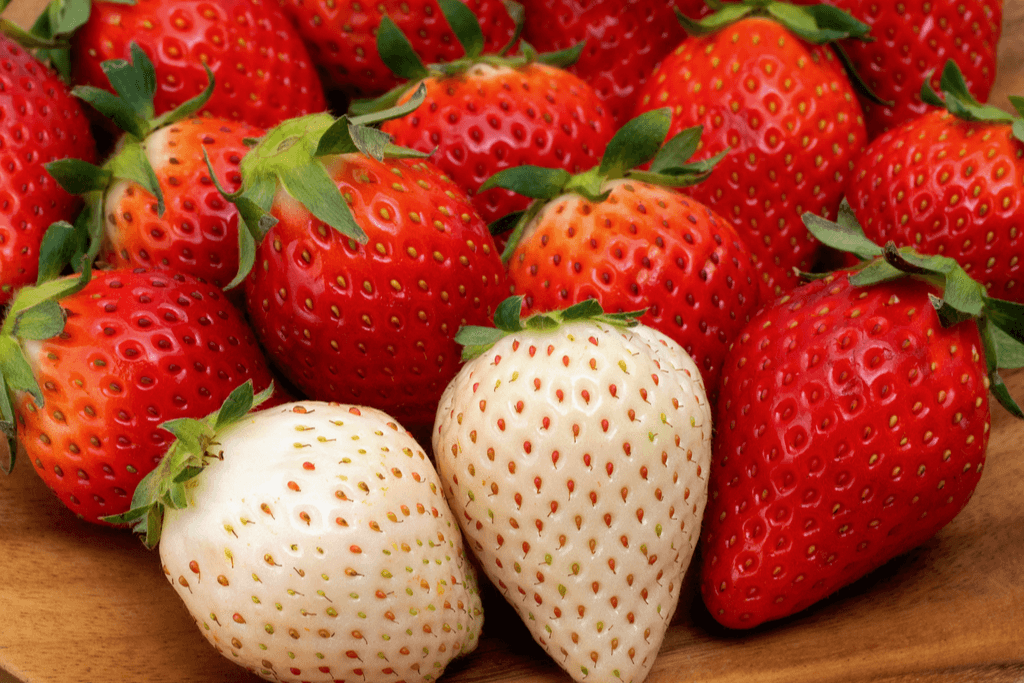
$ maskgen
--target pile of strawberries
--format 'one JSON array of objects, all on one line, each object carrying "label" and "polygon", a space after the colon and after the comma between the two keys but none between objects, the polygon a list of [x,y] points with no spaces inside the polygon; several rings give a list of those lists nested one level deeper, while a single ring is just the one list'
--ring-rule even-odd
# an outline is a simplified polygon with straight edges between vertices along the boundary
[{"label": "pile of strawberries", "polygon": [[982,475],[990,426],[989,395],[1023,418],[997,370],[1024,366],[1024,96],[989,105],[1003,10],[999,0],[931,0],[925,3],[650,0],[388,0],[373,3],[320,0],[54,0],[29,32],[7,25],[0,60],[0,416],[11,447],[82,520],[139,531],[211,645],[268,681],[432,681],[489,628],[479,582],[486,579],[511,603],[537,641],[574,680],[643,681],[655,660],[692,560],[707,611],[726,627],[742,629],[797,613],[931,537],[964,508]]}]

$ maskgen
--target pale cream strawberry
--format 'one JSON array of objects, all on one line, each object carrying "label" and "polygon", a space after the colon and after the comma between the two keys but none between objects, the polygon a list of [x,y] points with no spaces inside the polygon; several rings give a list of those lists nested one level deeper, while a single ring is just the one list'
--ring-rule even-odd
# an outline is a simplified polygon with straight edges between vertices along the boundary
[{"label": "pale cream strawberry", "polygon": [[657,330],[602,314],[577,320],[580,306],[598,306],[591,300],[562,312],[529,317],[464,366],[442,396],[433,437],[434,452],[448,499],[483,570],[517,611],[537,641],[576,681],[643,681],[652,666],[678,602],[682,580],[698,538],[706,497],[712,427],[708,402],[698,368],[681,347]]},{"label": "pale cream strawberry", "polygon": [[[445,500],[434,465],[410,434],[385,414],[372,408],[307,401],[287,404],[254,413],[234,409],[240,420],[196,440],[205,447],[204,468],[175,492],[155,495],[156,500],[174,500],[176,507],[165,509],[158,549],[165,574],[210,643],[226,657],[269,681],[433,681],[452,659],[477,647],[483,615],[475,571],[466,556],[459,527]],[[155,477],[168,476],[196,465],[196,458],[172,450]],[[187,443],[189,426],[177,443]]]}]

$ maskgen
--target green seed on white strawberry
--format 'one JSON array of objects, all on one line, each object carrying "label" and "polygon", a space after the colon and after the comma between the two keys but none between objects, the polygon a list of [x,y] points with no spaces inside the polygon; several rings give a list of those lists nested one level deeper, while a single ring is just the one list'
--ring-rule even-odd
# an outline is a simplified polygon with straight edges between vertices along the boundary
[{"label": "green seed on white strawberry", "polygon": [[[158,539],[164,573],[186,605],[205,637],[225,656],[265,679],[277,681],[391,680],[432,681],[452,659],[476,648],[483,616],[476,575],[465,554],[460,530],[445,500],[434,466],[412,436],[385,414],[372,408],[306,401],[247,414],[228,426],[217,428],[218,417],[172,429],[179,434],[177,450],[168,453],[165,467],[139,489],[132,515],[151,543]],[[183,485],[167,484],[198,465],[202,470]],[[162,528],[151,522],[163,513]]]},{"label": "green seed on white strawberry", "polygon": [[629,314],[605,315],[593,299],[561,311],[519,319],[521,298],[514,297],[504,303],[495,319],[500,329],[478,338],[465,330],[459,334],[470,353],[482,352],[467,363],[442,396],[433,436],[434,452],[448,499],[483,570],[520,615],[536,640],[575,680],[641,681],[651,668],[678,602],[681,582],[698,538],[705,503],[712,428],[709,407],[699,370],[683,349],[662,333],[634,322]]}]

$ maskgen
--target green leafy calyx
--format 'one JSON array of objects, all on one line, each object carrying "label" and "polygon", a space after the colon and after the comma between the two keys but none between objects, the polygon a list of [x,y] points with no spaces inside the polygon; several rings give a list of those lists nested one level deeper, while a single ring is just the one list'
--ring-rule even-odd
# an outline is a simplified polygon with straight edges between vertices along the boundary
[{"label": "green leafy calyx", "polygon": [[1017,112],[1016,116],[995,106],[981,103],[970,93],[962,72],[956,62],[951,59],[945,63],[940,79],[941,95],[932,88],[931,75],[922,83],[921,97],[924,102],[944,109],[962,120],[1006,124],[1011,126],[1013,136],[1024,144],[1024,96],[1008,96],[1009,101]]},{"label": "green leafy calyx", "polygon": [[279,188],[299,202],[318,219],[346,237],[359,243],[365,243],[368,239],[324,163],[331,157],[344,154],[360,154],[380,160],[387,158],[426,158],[428,154],[394,145],[389,136],[372,125],[413,112],[424,100],[426,89],[421,84],[407,102],[385,110],[357,117],[343,116],[337,119],[324,112],[286,120],[255,142],[241,163],[242,186],[236,193],[227,193],[218,183],[211,167],[211,176],[222,194],[238,207],[240,219],[239,232],[240,271],[224,289],[235,287],[245,278],[254,263],[256,246],[277,221],[270,212]]},{"label": "green leafy calyx", "polygon": [[[203,92],[174,109],[159,116],[155,116],[156,75],[154,65],[142,49],[133,42],[130,47],[131,60],[108,60],[101,65],[115,93],[92,86],[77,86],[71,92],[90,104],[124,132],[116,151],[101,167],[78,159],[61,159],[46,164],[46,169],[62,188],[85,199],[86,208],[74,223],[79,235],[64,235],[60,237],[65,248],[44,250],[40,263],[40,273],[59,273],[68,262],[78,271],[82,257],[96,258],[103,240],[103,197],[111,183],[118,180],[127,180],[138,184],[156,198],[158,216],[165,212],[164,196],[157,176],[146,154],[144,141],[153,131],[196,114],[206,103],[214,90],[214,77],[207,66],[208,86]],[[56,228],[58,233],[68,224]]]},{"label": "green leafy calyx", "polygon": [[13,466],[18,446],[16,436],[14,408],[21,394],[29,394],[37,407],[42,408],[46,402],[23,344],[28,341],[49,339],[63,332],[67,314],[58,301],[80,290],[87,284],[91,276],[91,269],[87,267],[80,275],[50,280],[38,285],[19,288],[12,300],[0,327],[0,427],[7,437],[10,455],[6,467],[0,467],[8,473]]},{"label": "green leafy calyx", "polygon": [[[377,32],[377,51],[385,65],[398,77],[407,81],[375,99],[358,100],[350,103],[349,114],[359,115],[393,106],[409,88],[409,84],[429,78],[444,78],[462,74],[477,64],[487,64],[498,67],[518,68],[531,63],[540,63],[561,68],[570,66],[578,61],[584,47],[583,42],[563,50],[547,53],[539,53],[530,45],[521,39],[524,13],[521,5],[511,0],[505,0],[505,5],[516,26],[512,39],[496,54],[484,53],[484,36],[477,17],[467,5],[459,0],[438,0],[442,13],[464,51],[464,56],[450,62],[425,64],[416,53],[411,43],[389,16],[383,16]],[[517,55],[511,52],[518,42],[520,49]]]},{"label": "green leafy calyx", "polygon": [[[563,194],[575,193],[594,203],[603,202],[609,195],[608,182],[627,178],[654,185],[669,187],[691,186],[707,178],[717,164],[730,150],[725,150],[711,158],[693,162],[689,160],[697,152],[703,128],[696,126],[682,131],[666,141],[671,124],[671,109],[666,107],[643,113],[624,124],[608,143],[599,166],[575,175],[563,170],[527,165],[505,169],[488,178],[481,186],[478,192],[500,187],[537,200],[524,212],[518,216],[502,257],[507,261],[520,241],[522,233],[547,202]],[[508,220],[499,225],[508,230]],[[646,170],[639,167],[651,162]]]},{"label": "green leafy calyx", "polygon": [[479,356],[501,339],[516,332],[552,330],[566,324],[586,320],[618,327],[632,327],[638,324],[638,319],[645,311],[614,313],[606,313],[596,299],[589,299],[560,310],[532,314],[526,317],[521,317],[523,296],[513,296],[506,299],[497,307],[494,318],[494,327],[476,326],[462,326],[454,338],[463,347],[462,360],[470,360]]},{"label": "green leafy calyx", "polygon": [[865,287],[908,277],[924,280],[942,295],[930,295],[931,302],[942,325],[948,327],[970,321],[977,325],[985,348],[990,388],[997,400],[1012,414],[1024,419],[1024,414],[1008,392],[997,370],[1021,366],[1020,359],[1024,357],[1024,304],[989,297],[983,285],[972,279],[956,260],[945,256],[920,254],[911,247],[898,247],[891,241],[882,247],[870,241],[854,218],[849,205],[844,201],[840,211],[840,219],[835,223],[809,213],[802,217],[809,231],[825,245],[857,255],[863,261],[850,276],[851,285]]},{"label": "green leafy calyx", "polygon": [[846,12],[830,5],[798,5],[777,0],[740,0],[727,3],[716,2],[708,4],[716,11],[698,21],[690,18],[677,9],[677,18],[688,34],[695,36],[707,35],[721,30],[747,17],[766,17],[774,20],[806,41],[817,44],[829,43],[848,38],[868,39],[869,26]]},{"label": "green leafy calyx", "polygon": [[218,410],[201,419],[181,418],[162,423],[161,427],[174,435],[175,439],[157,466],[140,481],[133,495],[130,509],[123,514],[105,517],[104,521],[117,525],[130,525],[134,531],[140,534],[146,546],[153,549],[159,542],[165,509],[183,509],[188,506],[187,486],[212,460],[221,458],[216,439],[219,432],[244,418],[250,411],[268,399],[273,394],[273,384],[258,394],[254,394],[254,388],[251,380],[233,390]]}]

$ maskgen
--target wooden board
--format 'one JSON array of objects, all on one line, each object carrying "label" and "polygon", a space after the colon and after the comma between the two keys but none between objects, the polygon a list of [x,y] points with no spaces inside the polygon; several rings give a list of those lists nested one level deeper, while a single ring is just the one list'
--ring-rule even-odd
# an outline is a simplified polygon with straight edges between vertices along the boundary
[{"label": "wooden board", "polygon": [[[877,681],[892,683],[959,681],[1024,683],[1024,456],[1024,426],[996,405],[986,470],[977,492],[963,513],[934,539],[801,615],[745,633],[731,633],[713,624],[690,582],[648,683]],[[259,680],[216,653],[202,637],[160,571],[158,557],[125,532],[99,528],[75,520],[23,462],[11,476],[0,479],[0,682],[51,683],[253,683]],[[442,680],[449,683],[542,681],[564,683],[570,680],[534,645],[515,615],[495,593],[487,593],[484,638],[476,653],[450,666]],[[1024,0],[1006,0],[1004,37],[994,103],[1006,107],[1005,94],[1024,94]],[[1024,370],[1007,377],[1012,394],[1024,402]],[[17,0],[12,9],[31,0]]]}]

